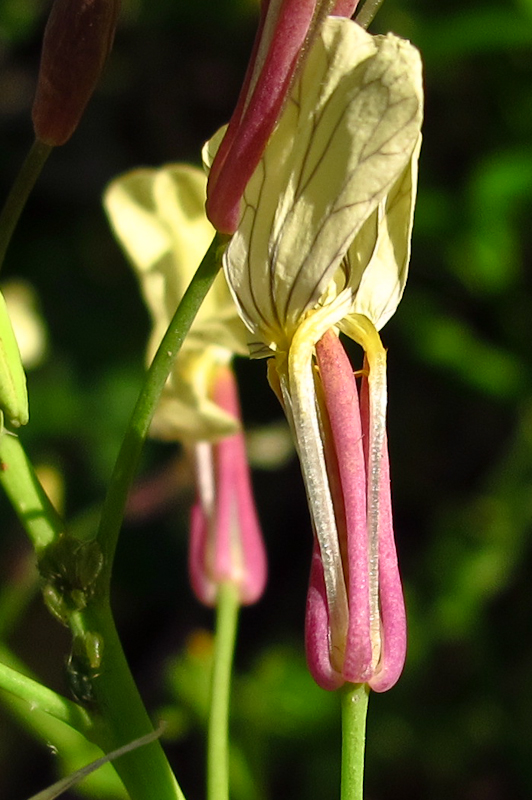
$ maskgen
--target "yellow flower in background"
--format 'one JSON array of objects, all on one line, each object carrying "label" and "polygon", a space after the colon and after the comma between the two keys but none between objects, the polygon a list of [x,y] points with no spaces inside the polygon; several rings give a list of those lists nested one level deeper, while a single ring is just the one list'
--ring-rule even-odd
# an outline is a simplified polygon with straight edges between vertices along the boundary
[{"label": "yellow flower in background", "polygon": [[[257,601],[264,590],[267,573],[266,555],[255,508],[243,433],[241,429],[237,385],[229,363],[234,353],[247,354],[246,333],[228,289],[224,275],[220,272],[202,305],[179,353],[154,415],[151,432],[155,437],[188,443],[195,466],[197,499],[192,509],[189,554],[189,570],[193,589],[200,602],[215,606],[220,588],[225,582],[237,587],[240,603],[247,604]],[[206,179],[201,170],[182,165],[172,165],[156,170],[138,170],[115,180],[105,194],[105,205],[115,232],[135,268],[144,298],[152,316],[153,328],[148,349],[149,360],[153,357],[181,299],[213,237],[214,230],[204,214]]]},{"label": "yellow flower in background", "polygon": [[[206,179],[202,171],[190,166],[176,164],[157,169],[139,169],[118,178],[110,184],[105,195],[104,204],[114,231],[136,272],[144,299],[150,311],[153,324],[148,350],[148,360],[152,358],[186,289],[213,237],[214,230],[204,214]],[[158,438],[187,441],[217,439],[236,432],[239,427],[237,421],[210,399],[210,390],[217,366],[227,364],[234,353],[246,354],[246,333],[229,292],[224,276],[220,273],[208,294],[181,349],[154,416],[151,433]]]}]

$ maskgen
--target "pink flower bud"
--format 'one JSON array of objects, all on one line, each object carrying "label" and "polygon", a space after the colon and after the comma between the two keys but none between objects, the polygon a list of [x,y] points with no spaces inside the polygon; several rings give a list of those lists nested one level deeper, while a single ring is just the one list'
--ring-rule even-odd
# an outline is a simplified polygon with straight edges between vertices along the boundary
[{"label": "pink flower bud", "polygon": [[112,46],[120,7],[120,0],[55,0],[45,29],[37,89],[32,111],[33,124],[37,139],[50,146],[62,145],[69,139],[76,128],[99,79]]},{"label": "pink flower bud", "polygon": [[[216,443],[198,442],[195,447],[198,499],[192,510],[189,558],[189,568],[193,590],[200,601],[210,606],[215,605],[219,584],[230,582],[237,586],[242,605],[255,603],[263,593],[267,576],[266,554],[255,508],[243,433],[239,432]],[[235,379],[230,367],[221,367],[216,376],[212,400],[224,410],[240,419],[240,412]]]},{"label": "pink flower bud", "polygon": [[261,4],[261,17],[249,65],[235,110],[211,168],[207,193],[207,214],[214,227],[221,232],[231,234],[236,230],[240,217],[240,203],[245,188],[259,162],[265,147],[279,117],[296,73],[321,20],[331,11],[338,16],[351,16],[359,0],[288,0],[267,0]]}]

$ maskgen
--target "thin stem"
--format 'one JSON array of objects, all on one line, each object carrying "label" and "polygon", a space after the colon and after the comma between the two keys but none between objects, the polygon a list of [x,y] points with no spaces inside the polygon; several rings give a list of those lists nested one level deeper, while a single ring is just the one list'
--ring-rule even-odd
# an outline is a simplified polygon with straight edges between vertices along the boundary
[{"label": "thin stem", "polygon": [[369,688],[367,684],[347,684],[341,689],[342,712],[342,757],[341,780],[341,800],[363,800],[364,755],[365,747],[365,730],[369,693]]},{"label": "thin stem", "polygon": [[367,29],[375,17],[377,12],[384,1],[385,0],[366,0],[366,1],[358,15],[355,18],[355,20],[362,28]]},{"label": "thin stem", "polygon": [[239,605],[238,592],[234,585],[227,583],[220,586],[217,602],[216,632],[208,730],[207,777],[207,800],[229,800],[229,736],[228,729],[229,705],[232,665],[237,627]]},{"label": "thin stem", "polygon": [[216,235],[183,297],[178,307],[148,371],[141,393],[137,401],[121,446],[103,508],[98,535],[98,539],[105,561],[104,576],[109,582],[113,558],[124,514],[129,489],[135,474],[143,445],[157,404],[178,352],[202,303],[220,268],[220,249],[224,241]]},{"label": "thin stem", "polygon": [[0,214],[0,269],[2,264],[13,233],[28,198],[50,153],[53,148],[36,139],[33,144],[16,178]]},{"label": "thin stem", "polygon": [[25,453],[18,436],[3,431],[0,435],[0,481],[15,511],[34,546],[37,555],[64,530],[64,523],[52,505],[37,477],[33,468]]},{"label": "thin stem", "polygon": [[33,710],[38,709],[67,724],[90,739],[90,733],[93,726],[88,712],[76,703],[62,696],[29,677],[10,667],[0,661],[0,688],[14,695],[27,702]]}]

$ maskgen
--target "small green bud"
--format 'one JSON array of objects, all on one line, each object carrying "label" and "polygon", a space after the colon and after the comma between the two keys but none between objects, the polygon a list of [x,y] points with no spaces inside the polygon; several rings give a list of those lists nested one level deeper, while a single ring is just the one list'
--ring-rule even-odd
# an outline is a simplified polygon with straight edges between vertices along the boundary
[{"label": "small green bud", "polygon": [[62,145],[68,140],[76,128],[100,77],[111,49],[120,8],[120,0],[55,0],[44,32],[43,47],[37,89],[32,112],[33,123],[37,139],[50,146]]},{"label": "small green bud", "polygon": [[4,414],[12,425],[18,427],[27,423],[29,418],[26,379],[17,342],[3,295],[0,292],[0,429]]}]

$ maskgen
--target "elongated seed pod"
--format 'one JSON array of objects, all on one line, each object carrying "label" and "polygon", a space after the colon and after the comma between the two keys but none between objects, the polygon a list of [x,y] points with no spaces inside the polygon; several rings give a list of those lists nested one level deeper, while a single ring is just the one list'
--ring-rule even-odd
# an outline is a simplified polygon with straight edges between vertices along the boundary
[{"label": "elongated seed pod", "polygon": [[99,79],[111,49],[120,8],[120,0],[55,0],[45,29],[37,89],[32,111],[33,124],[37,139],[52,147],[64,144],[70,137],[76,128]]}]

